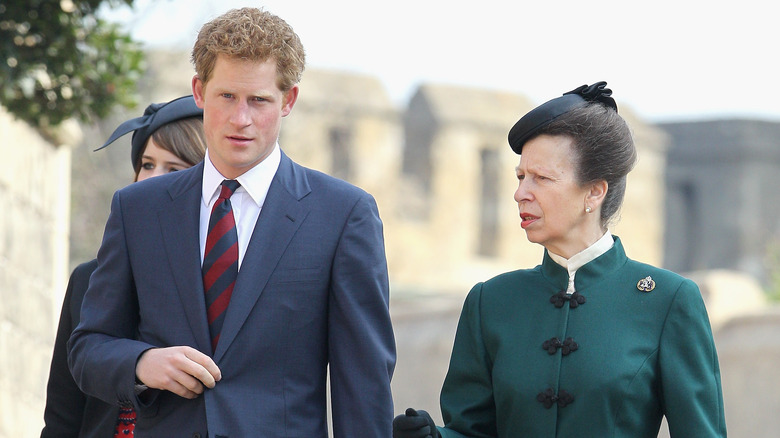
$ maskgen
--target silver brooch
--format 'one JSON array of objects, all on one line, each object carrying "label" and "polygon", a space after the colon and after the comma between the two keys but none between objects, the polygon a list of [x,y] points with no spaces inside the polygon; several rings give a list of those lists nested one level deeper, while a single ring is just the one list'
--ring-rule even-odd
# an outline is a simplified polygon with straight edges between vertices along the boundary
[{"label": "silver brooch", "polygon": [[638,281],[637,285],[637,289],[644,292],[648,292],[653,291],[656,285],[655,282],[651,277],[652,276],[648,276]]}]

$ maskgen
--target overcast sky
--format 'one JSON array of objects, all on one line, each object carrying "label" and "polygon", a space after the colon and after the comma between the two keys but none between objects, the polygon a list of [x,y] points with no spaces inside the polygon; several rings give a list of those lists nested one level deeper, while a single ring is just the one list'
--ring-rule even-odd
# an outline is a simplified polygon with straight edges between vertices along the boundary
[{"label": "overcast sky", "polygon": [[403,105],[421,83],[435,82],[517,92],[539,104],[583,84],[606,79],[619,105],[626,105],[650,122],[723,118],[755,118],[780,122],[780,67],[777,56],[780,31],[772,2],[765,0],[658,0],[641,2],[625,0],[552,0],[546,1],[500,0],[459,1],[455,0],[273,0],[261,1],[219,0],[135,0],[135,8],[112,12],[108,17],[125,25],[135,38],[152,47],[173,47],[189,49],[201,24],[231,8],[246,6],[264,7],[292,24],[307,50],[307,66],[358,72],[378,76],[395,102]]}]

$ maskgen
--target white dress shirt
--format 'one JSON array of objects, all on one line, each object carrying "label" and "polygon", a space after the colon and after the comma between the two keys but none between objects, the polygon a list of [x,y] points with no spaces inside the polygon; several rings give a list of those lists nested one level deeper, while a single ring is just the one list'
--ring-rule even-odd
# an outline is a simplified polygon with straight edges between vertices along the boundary
[{"label": "white dress shirt", "polygon": [[[281,154],[278,142],[269,156],[236,179],[241,185],[230,198],[237,229],[239,248],[238,262],[240,267],[245,254],[256,223],[265,200],[272,180],[279,166]],[[202,201],[200,211],[200,249],[201,263],[203,263],[210,216],[214,204],[218,198],[221,189],[220,185],[226,178],[216,169],[211,161],[207,149],[204,161],[204,171],[202,189]]]},{"label": "white dress shirt", "polygon": [[597,241],[589,247],[567,259],[561,256],[548,251],[548,253],[552,260],[568,270],[569,276],[569,282],[567,290],[567,294],[571,294],[575,292],[574,285],[574,278],[578,269],[608,251],[614,244],[614,240],[608,229],[605,234]]}]

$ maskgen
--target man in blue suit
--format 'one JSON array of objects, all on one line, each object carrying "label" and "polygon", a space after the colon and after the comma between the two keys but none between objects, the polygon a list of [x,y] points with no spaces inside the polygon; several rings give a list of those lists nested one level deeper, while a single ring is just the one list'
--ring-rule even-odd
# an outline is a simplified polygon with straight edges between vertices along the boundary
[{"label": "man in blue suit", "polygon": [[[297,165],[281,151],[277,142],[282,119],[290,113],[298,97],[298,83],[304,67],[304,50],[295,32],[280,18],[256,8],[229,11],[201,28],[191,56],[197,72],[191,83],[196,102],[203,110],[208,152],[202,165],[128,186],[115,194],[98,259],[81,312],[81,322],[69,342],[69,365],[81,389],[108,402],[133,405],[138,413],[136,437],[327,437],[327,382],[329,378],[333,433],[337,437],[389,437],[393,412],[390,382],[395,362],[395,344],[388,310],[389,290],[382,227],[375,201],[369,194],[342,181]],[[211,297],[209,223],[215,204],[230,206],[237,240],[227,248],[238,256],[219,270],[217,284],[238,264],[227,296]],[[224,313],[212,311],[222,303]]]}]

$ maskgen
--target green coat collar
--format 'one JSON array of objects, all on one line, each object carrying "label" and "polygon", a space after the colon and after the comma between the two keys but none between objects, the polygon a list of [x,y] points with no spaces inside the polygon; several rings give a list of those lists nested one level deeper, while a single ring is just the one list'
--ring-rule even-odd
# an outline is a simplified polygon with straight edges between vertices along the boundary
[{"label": "green coat collar", "polygon": [[[625,264],[628,260],[619,237],[613,236],[614,240],[614,244],[612,248],[600,256],[576,270],[575,283],[575,290],[579,291],[587,289],[593,283],[601,280],[611,272],[616,271]],[[554,261],[549,255],[547,250],[545,250],[541,270],[543,276],[560,290],[565,291],[568,285],[569,274],[566,269]]]}]

